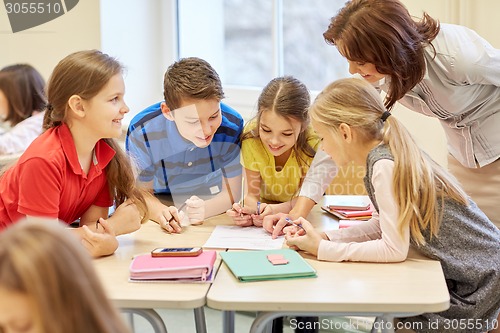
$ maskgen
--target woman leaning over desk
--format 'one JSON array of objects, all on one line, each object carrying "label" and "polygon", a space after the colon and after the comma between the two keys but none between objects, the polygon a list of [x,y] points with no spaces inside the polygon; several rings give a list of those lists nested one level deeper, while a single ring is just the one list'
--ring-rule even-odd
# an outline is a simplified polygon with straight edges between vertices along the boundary
[{"label": "woman leaning over desk", "polygon": [[[500,52],[475,32],[463,26],[442,24],[425,13],[420,21],[414,20],[400,0],[351,0],[332,19],[324,35],[325,40],[336,47],[349,63],[349,72],[359,75],[386,93],[385,106],[390,111],[398,101],[410,110],[439,119],[447,137],[449,153],[448,158],[448,168],[460,182],[466,191],[496,226],[500,226],[500,147]],[[325,155],[318,153],[304,181],[298,202],[291,212],[292,217],[305,216],[321,196],[335,174],[335,166]]]}]

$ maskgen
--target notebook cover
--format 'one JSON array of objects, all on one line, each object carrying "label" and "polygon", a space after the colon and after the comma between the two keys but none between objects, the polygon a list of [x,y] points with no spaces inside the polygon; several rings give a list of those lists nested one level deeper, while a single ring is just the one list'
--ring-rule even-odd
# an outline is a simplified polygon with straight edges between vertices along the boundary
[{"label": "notebook cover", "polygon": [[326,206],[321,206],[321,209],[326,212],[334,216],[339,219],[350,220],[360,220],[365,221],[369,220],[372,216],[372,210],[367,213],[368,215],[363,214],[360,216],[346,216],[337,211]]},{"label": "notebook cover", "polygon": [[[373,212],[373,209],[371,208],[367,210],[349,210],[333,209],[341,215],[345,217],[366,217],[370,218]],[[331,206],[330,209],[332,209]]]},{"label": "notebook cover", "polygon": [[[223,260],[235,276],[242,282],[281,279],[316,277],[316,270],[308,264],[306,260],[299,255],[296,251],[289,249],[280,249],[278,250],[236,251],[222,252],[221,256]],[[270,254],[281,254],[284,258],[288,260],[288,263],[283,265],[273,265],[266,256]]]},{"label": "notebook cover", "polygon": [[203,275],[208,276],[211,274],[216,257],[216,251],[203,251],[199,256],[173,257],[152,257],[151,254],[147,254],[136,256],[132,261],[130,267],[130,278],[146,280],[151,279],[184,279],[189,278],[196,279],[200,279]]},{"label": "notebook cover", "polygon": [[371,202],[367,195],[326,195],[324,201],[324,205],[329,207],[333,209],[352,210],[369,210]]}]

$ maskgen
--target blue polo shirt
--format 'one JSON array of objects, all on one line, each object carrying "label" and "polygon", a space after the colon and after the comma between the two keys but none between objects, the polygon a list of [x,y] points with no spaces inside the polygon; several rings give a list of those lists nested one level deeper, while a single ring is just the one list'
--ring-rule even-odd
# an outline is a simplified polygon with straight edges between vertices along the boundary
[{"label": "blue polo shirt", "polygon": [[153,181],[153,189],[156,194],[166,193],[174,195],[179,194],[205,196],[215,195],[222,190],[222,177],[231,178],[241,175],[240,154],[240,138],[243,128],[243,120],[240,114],[230,107],[221,102],[221,110],[222,120],[221,125],[215,133],[212,141],[206,148],[199,148],[190,141],[183,138],[178,131],[175,122],[166,119],[161,111],[160,102],[149,107],[138,114],[133,118],[129,126],[125,142],[126,150],[135,162],[139,171],[139,181],[144,182]]}]

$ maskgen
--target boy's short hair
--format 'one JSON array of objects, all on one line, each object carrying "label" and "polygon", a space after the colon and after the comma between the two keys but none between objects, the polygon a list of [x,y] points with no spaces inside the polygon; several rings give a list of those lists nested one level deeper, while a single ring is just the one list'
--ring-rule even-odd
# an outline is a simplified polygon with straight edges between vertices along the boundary
[{"label": "boy's short hair", "polygon": [[224,95],[221,82],[219,76],[209,63],[202,59],[193,57],[184,58],[176,62],[169,66],[164,76],[164,97],[166,105],[172,110],[179,108],[182,99],[216,99],[219,101],[223,99]]}]

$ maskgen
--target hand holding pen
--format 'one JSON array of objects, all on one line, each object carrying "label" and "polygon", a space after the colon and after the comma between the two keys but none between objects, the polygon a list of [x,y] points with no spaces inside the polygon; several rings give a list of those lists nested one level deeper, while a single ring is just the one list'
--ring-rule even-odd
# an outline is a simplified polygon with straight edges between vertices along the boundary
[{"label": "hand holding pen", "polygon": [[248,207],[244,207],[239,203],[234,203],[231,209],[227,210],[226,214],[231,217],[236,225],[244,227],[247,226],[251,226],[253,225],[252,216],[253,211],[250,211]]},{"label": "hand holding pen", "polygon": [[286,232],[285,236],[286,244],[291,248],[297,250],[303,250],[317,256],[319,247],[321,240],[328,240],[326,234],[318,232],[311,224],[310,222],[301,217],[295,221],[291,221],[289,226],[285,228]]},{"label": "hand holding pen", "polygon": [[165,230],[170,233],[180,233],[182,230],[181,224],[183,213],[180,215],[180,211],[185,207],[186,203],[183,203],[178,209],[174,206],[165,206],[162,212],[162,218],[160,221],[160,226]]}]

